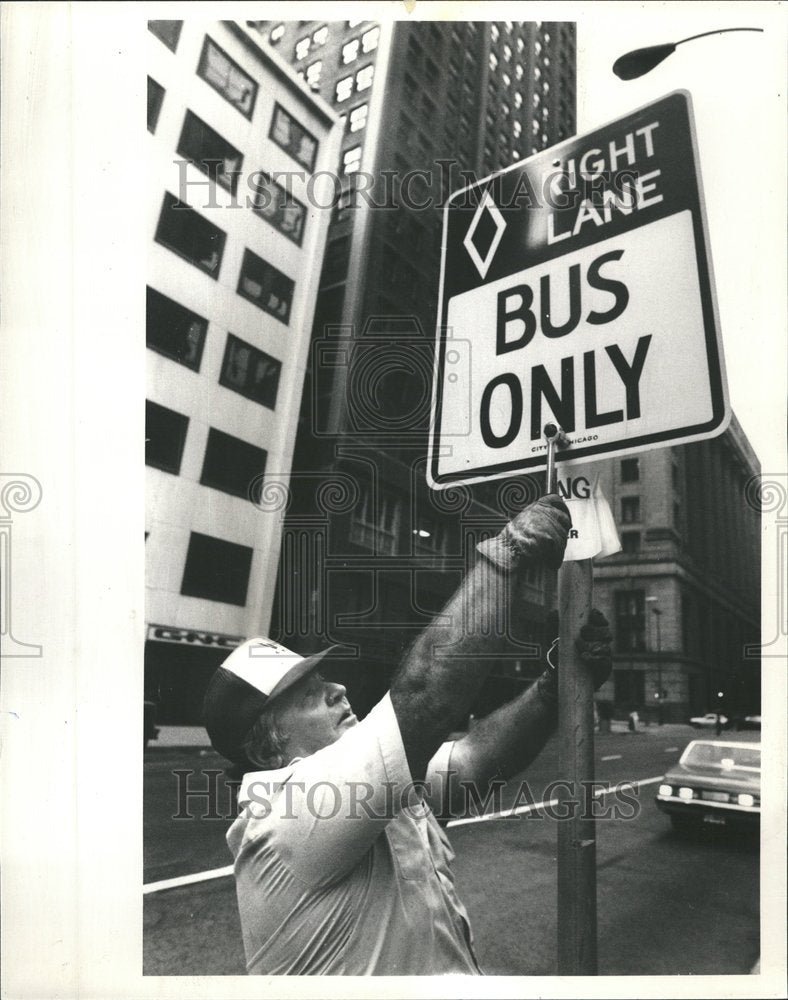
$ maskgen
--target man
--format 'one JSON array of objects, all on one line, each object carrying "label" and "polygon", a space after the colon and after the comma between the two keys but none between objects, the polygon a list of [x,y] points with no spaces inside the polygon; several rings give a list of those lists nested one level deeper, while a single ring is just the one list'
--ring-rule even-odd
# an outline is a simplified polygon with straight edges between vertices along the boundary
[{"label": "man", "polygon": [[[467,914],[456,893],[451,870],[452,849],[436,818],[459,807],[463,783],[472,783],[481,796],[491,781],[516,775],[538,754],[557,723],[557,689],[554,671],[548,669],[529,690],[480,721],[460,740],[444,742],[470,710],[485,678],[509,644],[517,579],[531,565],[560,566],[571,521],[567,508],[557,496],[547,496],[517,515],[500,535],[477,545],[482,556],[434,623],[413,643],[383,700],[359,724],[341,686],[320,675],[332,650],[303,659],[266,640],[251,640],[234,651],[212,679],[205,700],[206,726],[216,749],[247,770],[239,796],[242,812],[226,835],[231,850],[249,974],[479,974]],[[596,612],[578,639],[585,657],[595,661],[597,687],[609,672],[609,629]]]}]

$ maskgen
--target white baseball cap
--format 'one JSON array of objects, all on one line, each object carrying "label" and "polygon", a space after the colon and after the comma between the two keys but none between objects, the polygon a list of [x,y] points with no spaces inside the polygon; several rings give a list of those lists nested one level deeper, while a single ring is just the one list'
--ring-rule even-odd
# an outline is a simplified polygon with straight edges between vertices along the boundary
[{"label": "white baseball cap", "polygon": [[215,672],[208,685],[205,696],[203,710],[205,727],[215,749],[230,760],[238,763],[245,762],[244,745],[250,730],[266,705],[320,665],[329,656],[334,655],[342,648],[335,645],[308,657],[303,657],[269,638],[251,638],[236,648]]}]

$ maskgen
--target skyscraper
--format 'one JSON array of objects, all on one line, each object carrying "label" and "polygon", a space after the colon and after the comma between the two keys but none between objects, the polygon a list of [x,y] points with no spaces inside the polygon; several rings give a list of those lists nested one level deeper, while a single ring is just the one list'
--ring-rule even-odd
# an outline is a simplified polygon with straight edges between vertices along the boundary
[{"label": "skyscraper", "polygon": [[[334,168],[338,127],[336,117],[279,58],[233,21],[205,24],[189,21],[149,21],[148,84],[148,178],[150,198],[147,305],[146,494],[146,695],[157,702],[160,722],[198,724],[205,680],[231,647],[268,627],[281,533],[278,518],[268,514],[259,502],[269,479],[288,479],[319,273],[325,247],[328,213],[308,209],[310,189],[319,193],[319,173]],[[288,174],[287,190],[275,178]]]},{"label": "skyscraper", "polygon": [[[440,259],[443,200],[453,190],[575,133],[575,25],[551,22],[264,22],[254,22],[254,27],[341,116],[344,125],[335,205],[312,334],[312,348],[296,445],[292,497],[284,527],[283,553],[273,630],[295,644],[316,645],[337,639],[356,646],[372,688],[385,681],[411,634],[430,620],[461,577],[477,534],[499,528],[509,511],[499,483],[475,487],[455,497],[431,495],[426,486],[424,463],[429,415]],[[525,639],[538,635],[543,615],[540,574],[534,572],[525,586]],[[515,658],[510,669],[527,672],[527,665]]]}]

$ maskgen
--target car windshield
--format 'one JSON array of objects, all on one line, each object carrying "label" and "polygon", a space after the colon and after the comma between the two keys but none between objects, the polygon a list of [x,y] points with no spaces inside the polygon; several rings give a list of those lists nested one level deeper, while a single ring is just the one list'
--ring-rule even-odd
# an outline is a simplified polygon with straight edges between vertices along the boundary
[{"label": "car windshield", "polygon": [[749,746],[735,746],[720,744],[695,742],[689,746],[682,757],[682,763],[686,765],[718,767],[723,770],[739,769],[760,771],[761,763],[761,752],[759,747]]}]

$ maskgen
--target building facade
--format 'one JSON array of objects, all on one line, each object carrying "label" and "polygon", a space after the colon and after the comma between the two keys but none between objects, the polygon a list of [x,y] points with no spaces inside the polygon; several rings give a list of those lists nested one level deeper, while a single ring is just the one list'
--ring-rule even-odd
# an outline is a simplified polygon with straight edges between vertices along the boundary
[{"label": "building facade", "polygon": [[279,556],[280,524],[262,505],[268,482],[287,483],[330,212],[313,207],[330,200],[331,183],[320,175],[335,168],[341,130],[335,115],[276,54],[265,49],[245,26],[227,21],[206,25],[188,21],[149,21],[148,131],[149,241],[146,302],[147,382],[146,417],[146,696],[156,700],[160,722],[197,723],[206,679],[227,651],[244,637],[267,630]]},{"label": "building facade", "polygon": [[760,472],[759,462],[734,415],[726,433],[707,441],[651,451],[636,456],[596,463],[587,472],[597,474],[615,515],[623,550],[595,564],[595,602],[612,623],[614,635],[614,678],[599,691],[599,700],[608,703],[619,718],[634,708],[649,721],[686,722],[689,717],[718,709],[731,718],[760,710],[760,546],[761,542],[760,509],[752,500]]}]

